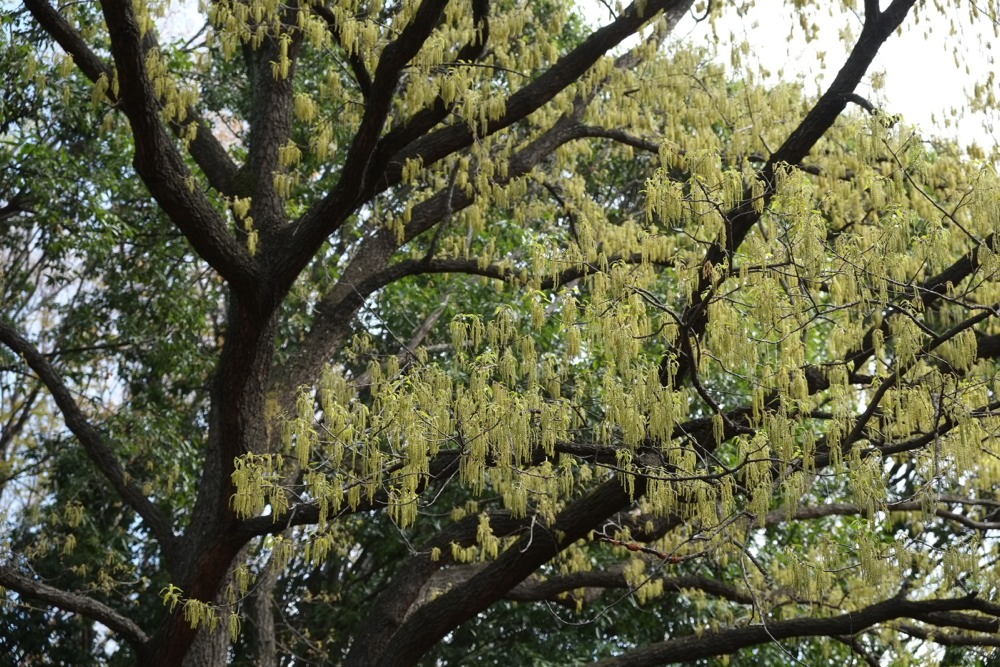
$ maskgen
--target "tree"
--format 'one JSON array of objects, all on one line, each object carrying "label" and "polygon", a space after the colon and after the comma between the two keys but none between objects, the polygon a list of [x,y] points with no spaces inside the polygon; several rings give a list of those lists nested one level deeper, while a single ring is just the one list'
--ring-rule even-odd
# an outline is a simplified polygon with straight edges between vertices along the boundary
[{"label": "tree", "polygon": [[[164,40],[158,3],[117,0],[56,8],[46,0],[27,0],[4,17],[4,132],[2,320],[3,505],[9,533],[0,552],[6,643],[15,659],[147,665],[340,663],[356,665],[486,662],[629,664],[826,662],[986,664],[998,644],[998,460],[996,223],[1000,209],[995,157],[925,138],[856,92],[882,45],[918,11],[934,12],[913,0],[865,1],[847,57],[825,92],[809,101],[797,86],[730,79],[708,51],[665,42],[692,1],[647,0],[616,11],[602,28],[590,29],[574,7],[561,2],[248,3],[222,0],[207,6],[208,27],[186,42]],[[816,10],[799,6],[803,27],[812,31]],[[996,107],[986,86],[973,105]]]}]

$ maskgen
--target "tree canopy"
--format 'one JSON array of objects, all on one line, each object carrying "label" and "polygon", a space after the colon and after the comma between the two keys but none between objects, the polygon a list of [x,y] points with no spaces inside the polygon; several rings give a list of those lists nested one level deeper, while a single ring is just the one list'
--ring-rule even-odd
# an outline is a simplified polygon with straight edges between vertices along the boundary
[{"label": "tree canopy", "polygon": [[[791,73],[765,78],[738,41],[720,52],[727,24],[755,8],[656,0],[586,9],[565,0],[304,0],[216,0],[198,5],[204,27],[179,34],[173,6],[160,0],[5,4],[0,31],[0,495],[0,646],[17,664],[172,665],[424,664],[1000,665],[1000,277],[998,152],[939,138],[866,92],[878,51],[900,31],[972,27],[996,38],[998,3],[789,2],[802,35],[840,34],[846,52],[824,56],[830,83],[815,96]],[[996,111],[996,82],[991,73],[962,108]]]}]

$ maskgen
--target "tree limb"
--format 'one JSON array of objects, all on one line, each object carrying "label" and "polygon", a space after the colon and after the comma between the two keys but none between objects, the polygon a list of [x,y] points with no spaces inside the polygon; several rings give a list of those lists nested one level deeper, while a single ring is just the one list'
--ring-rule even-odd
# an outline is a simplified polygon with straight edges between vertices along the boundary
[{"label": "tree limb", "polygon": [[[189,146],[189,152],[205,175],[210,185],[223,194],[232,194],[233,182],[237,169],[231,157],[214,135],[210,124],[199,115],[194,108],[188,107],[186,111],[186,123],[172,121],[169,128],[178,136],[186,130],[185,125],[193,122],[199,127]],[[94,53],[76,30],[45,0],[24,0],[24,4],[38,23],[66,52],[73,56],[74,63],[88,79],[95,83],[103,75],[110,83],[115,73],[108,64]],[[118,98],[110,87],[105,95],[114,106],[118,103]],[[146,40],[155,45],[155,38],[147,33]]]},{"label": "tree limb", "polygon": [[130,480],[108,444],[79,408],[59,374],[44,355],[7,323],[0,320],[0,341],[24,360],[45,385],[63,416],[65,424],[76,437],[100,473],[107,479],[118,494],[142,519],[144,524],[160,544],[164,559],[168,563],[175,562],[178,557],[176,540],[168,516],[143,494],[139,486]]},{"label": "tree limb", "polygon": [[385,165],[385,188],[400,181],[403,167],[407,159],[421,159],[424,166],[432,164],[455,151],[468,146],[478,137],[491,135],[521,120],[548,102],[569,85],[575,81],[601,57],[639,29],[662,11],[673,22],[693,4],[690,0],[650,0],[644,3],[633,2],[611,23],[595,31],[581,43],[533,81],[508,97],[503,115],[487,124],[484,132],[476,135],[466,124],[459,124],[436,131],[411,144],[406,150],[393,156],[391,163]]},{"label": "tree limb", "polygon": [[[897,384],[899,380],[908,369],[910,365],[899,367],[883,381],[879,385],[870,398],[866,409],[856,420],[851,430],[845,437],[841,445],[849,448],[851,444],[861,438],[867,424],[879,407],[880,402],[888,390]],[[921,358],[955,336],[994,315],[1000,307],[998,303],[965,320],[944,333],[927,342],[917,353],[915,359]]]},{"label": "tree limb", "polygon": [[[364,291],[370,293],[404,278],[417,275],[445,273],[455,273],[480,276],[510,282],[518,280],[520,273],[517,269],[504,267],[497,264],[480,265],[476,259],[452,258],[426,260],[418,259],[401,261],[388,266],[364,284]],[[562,270],[557,276],[547,278],[541,281],[539,289],[552,290],[600,270],[598,266],[586,263]],[[608,264],[639,264],[646,260],[640,253],[634,253],[628,256],[615,256],[608,258]],[[662,265],[667,263],[656,263]]]},{"label": "tree limb", "polygon": [[1000,637],[993,637],[978,635],[972,635],[942,632],[936,629],[931,630],[909,623],[899,623],[896,628],[901,632],[917,638],[944,646],[987,646],[1000,647]]},{"label": "tree limb", "polygon": [[961,598],[913,601],[902,598],[894,598],[873,604],[856,611],[829,618],[800,618],[770,622],[765,625],[755,625],[705,632],[699,635],[669,640],[629,651],[620,656],[595,662],[598,667],[650,667],[677,662],[690,662],[724,654],[731,654],[740,649],[787,639],[803,637],[853,635],[876,625],[902,618],[920,619],[933,612],[977,609],[982,606],[974,595]]},{"label": "tree limb", "polygon": [[[413,618],[421,618],[425,609],[436,604],[438,597],[431,601],[421,601],[420,596],[433,574],[451,561],[451,543],[465,546],[475,542],[479,521],[479,515],[469,515],[449,525],[432,538],[395,573],[389,585],[374,602],[369,610],[365,624],[345,661],[345,665],[374,666],[380,658],[399,659],[405,663],[418,661],[420,654],[394,656],[392,650],[386,648],[385,642],[396,635],[400,627],[412,627]],[[530,529],[530,519],[515,519],[505,512],[492,512],[488,516],[495,535],[503,536]],[[436,560],[431,556],[434,548],[440,549],[440,557]]]},{"label": "tree limb", "polygon": [[586,125],[580,129],[584,137],[605,138],[641,150],[655,154],[659,154],[660,144],[651,140],[636,136],[623,130],[616,128],[606,128],[590,125]]},{"label": "tree limb", "polygon": [[292,229],[293,240],[286,247],[293,248],[302,247],[302,251],[294,251],[292,265],[284,269],[284,280],[294,277],[322,240],[335,231],[358,204],[368,198],[372,189],[372,155],[388,116],[402,69],[419,50],[438,22],[448,0],[423,0],[413,17],[396,39],[383,49],[376,68],[362,119],[346,155],[340,178],[335,187],[325,197],[310,208]]},{"label": "tree limb", "polygon": [[108,0],[102,4],[119,79],[121,107],[129,120],[135,147],[134,167],[155,199],[200,255],[238,292],[248,294],[260,278],[248,250],[237,242],[230,232],[226,221],[201,190],[194,186],[193,178],[176,146],[167,134],[159,118],[160,104],[148,75],[139,23],[131,0]]},{"label": "tree limb", "polygon": [[137,649],[147,642],[148,637],[136,623],[105,604],[81,594],[64,591],[55,587],[36,581],[32,578],[18,573],[8,565],[0,565],[0,585],[21,595],[64,610],[80,614],[103,624]]},{"label": "tree limb", "polygon": [[[447,105],[439,95],[430,106],[419,111],[397,127],[388,132],[379,140],[375,160],[384,161],[385,157],[401,151],[413,141],[418,139],[447,117],[450,110],[454,105]],[[489,35],[489,0],[472,0],[472,17],[476,30],[472,41],[462,47],[453,60],[458,63],[475,61],[480,58],[485,51]]]},{"label": "tree limb", "polygon": [[[292,108],[293,90],[299,52],[304,38],[300,30],[283,29],[282,34],[267,37],[259,47],[244,46],[244,56],[251,85],[251,114],[248,158],[244,167],[247,171],[246,183],[251,187],[240,195],[250,196],[250,214],[266,245],[271,237],[286,222],[285,203],[275,186],[275,175],[281,172],[280,154],[292,133]],[[283,38],[288,38],[285,56],[289,62],[287,73],[281,76],[275,76],[272,63],[280,61],[282,48],[280,43]],[[287,24],[295,22],[295,11],[290,7],[282,10],[282,22]]]},{"label": "tree limb", "polygon": [[[376,661],[369,658],[360,662],[353,652],[348,658],[347,665],[403,666],[415,664],[423,654],[453,628],[477,614],[504,596],[538,568],[592,529],[603,519],[629,505],[633,497],[623,487],[623,480],[617,476],[609,479],[561,511],[550,528],[534,522],[531,529],[464,585],[440,596],[413,612],[391,636],[380,641],[361,635],[354,646],[372,645],[381,647]],[[640,477],[635,477],[634,497],[642,495],[646,486]]]},{"label": "tree limb", "polygon": [[[830,516],[855,516],[865,514],[867,510],[857,505],[846,503],[830,503],[826,504],[798,508],[790,515],[784,510],[771,511],[766,515],[765,524],[770,525],[784,523],[790,520],[807,520],[823,518]],[[978,521],[963,515],[940,508],[931,511],[937,517],[960,524],[968,528],[981,532],[1000,530],[1000,522],[992,521]],[[926,503],[915,501],[898,501],[884,504],[884,510],[888,512],[921,512],[926,511],[927,507]]]}]

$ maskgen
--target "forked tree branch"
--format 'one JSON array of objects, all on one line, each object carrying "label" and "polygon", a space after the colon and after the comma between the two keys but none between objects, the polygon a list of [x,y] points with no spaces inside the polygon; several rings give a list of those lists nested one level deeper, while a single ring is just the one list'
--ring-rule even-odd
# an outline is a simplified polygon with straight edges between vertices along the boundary
[{"label": "forked tree branch", "polygon": [[[409,143],[418,139],[446,118],[454,103],[447,105],[439,94],[431,105],[417,112],[398,127],[386,133],[378,142],[377,153],[383,156],[394,154],[404,149]],[[472,0],[472,18],[475,28],[472,41],[463,46],[451,60],[460,63],[467,63],[477,60],[485,51],[489,35],[489,0]]]},{"label": "forked tree branch", "polygon": [[[401,243],[393,231],[381,228],[378,232],[362,241],[335,286],[321,298],[315,307],[315,318],[305,343],[295,355],[284,367],[278,382],[289,387],[306,379],[317,377],[319,368],[328,355],[347,335],[347,325],[356,311],[372,293],[388,284],[378,277],[390,266],[389,262]],[[563,116],[546,131],[519,151],[511,158],[506,177],[495,181],[501,185],[527,173],[558,147],[578,136],[578,124],[574,116]],[[471,205],[475,200],[475,195],[455,188],[446,188],[413,207],[410,223],[405,228],[402,243],[409,241],[438,224],[450,214]]]},{"label": "forked tree branch", "polygon": [[[981,243],[960,257],[939,273],[925,280],[921,284],[904,291],[900,296],[903,302],[909,301],[918,297],[924,310],[940,300],[947,298],[948,291],[976,272],[982,266],[981,252],[995,252],[997,248],[997,239],[995,234],[991,234]],[[895,304],[886,308],[886,313],[877,325],[870,327],[865,333],[859,345],[844,357],[844,363],[851,365],[855,368],[861,368],[874,353],[873,339],[876,331],[888,332],[890,320],[901,312]],[[994,348],[989,352],[984,351],[981,359],[998,353]]]},{"label": "forked tree branch", "polygon": [[295,228],[303,228],[307,235],[310,257],[316,244],[333,232],[366,196],[372,186],[370,182],[372,156],[388,116],[402,69],[417,53],[436,26],[448,0],[423,0],[411,20],[403,29],[398,37],[383,49],[376,68],[362,119],[346,155],[339,182],[328,195],[309,211]]},{"label": "forked tree branch", "polygon": [[[396,572],[389,587],[368,607],[365,626],[358,634],[376,642],[354,641],[351,651],[346,660],[345,665],[375,666],[384,654],[382,641],[386,641],[403,625],[434,601],[421,600],[421,594],[426,592],[427,584],[438,570],[451,562],[451,543],[463,546],[474,544],[477,538],[479,515],[471,514],[447,526],[420,547],[420,551],[409,558]],[[493,533],[498,536],[508,536],[531,529],[531,519],[515,519],[506,512],[490,512],[488,516]],[[407,656],[398,656],[403,662],[416,662],[421,655],[414,654]],[[438,550],[441,555],[434,559],[434,550]]]},{"label": "forked tree branch", "polygon": [[142,34],[134,5],[131,0],[106,0],[102,5],[119,80],[121,107],[129,120],[135,148],[134,167],[160,206],[195,249],[239,294],[251,294],[259,282],[259,271],[248,250],[240,244],[229,230],[227,222],[204,193],[196,185],[174,141],[168,136],[160,119],[160,104],[148,72]]},{"label": "forked tree branch", "polygon": [[454,152],[470,145],[479,137],[491,135],[521,120],[551,100],[569,85],[580,78],[594,63],[661,12],[667,13],[672,21],[682,14],[693,4],[690,0],[649,0],[643,3],[633,2],[611,23],[591,33],[586,39],[533,81],[507,98],[504,115],[488,122],[483,132],[475,133],[465,124],[456,124],[433,132],[412,143],[406,150],[392,156],[392,161],[385,165],[384,187],[390,187],[401,180],[403,167],[407,159],[420,159],[425,166],[433,164]]},{"label": "forked tree branch", "polygon": [[[341,179],[325,198],[310,208],[288,231],[288,239],[280,244],[289,249],[278,270],[279,281],[290,283],[324,240],[336,231],[361,202],[402,182],[402,168],[409,159],[419,159],[425,167],[471,145],[478,138],[491,135],[521,120],[547,103],[581,76],[604,55],[662,11],[676,18],[692,4],[692,0],[648,0],[643,3],[634,2],[612,23],[596,31],[537,78],[507,98],[504,115],[490,122],[482,132],[474,132],[463,122],[427,134],[411,143],[403,151],[385,155],[376,151],[377,140],[387,113],[386,102],[381,99],[380,79],[395,81],[395,73],[404,65],[411,46],[405,38],[410,27],[417,35],[416,19],[384,53],[377,68],[368,107],[360,128],[350,149]],[[430,0],[425,0],[417,14],[433,7]],[[389,51],[398,42],[398,50]]]},{"label": "forked tree branch", "polygon": [[[888,391],[897,384],[906,371],[912,366],[912,362],[906,365],[898,365],[894,372],[884,379],[874,391],[865,410],[856,420],[851,430],[844,438],[840,445],[848,450],[852,444],[863,436],[866,426],[877,410],[880,410],[879,404]],[[921,359],[940,346],[968,329],[1000,312],[1000,302],[967,319],[923,345],[915,355],[915,359]]]},{"label": "forked tree branch", "polygon": [[[42,28],[74,59],[74,63],[88,79],[95,83],[103,75],[110,84],[114,77],[114,71],[110,65],[97,56],[76,30],[45,0],[24,0],[25,5]],[[188,107],[186,111],[186,123],[174,121],[169,125],[176,136],[185,131],[185,124],[196,123],[198,130],[190,144],[189,152],[205,175],[210,185],[223,194],[232,195],[233,181],[237,169],[232,159],[214,135],[210,124],[198,115],[194,108]],[[112,105],[117,105],[118,99],[110,85],[106,94]],[[148,33],[145,40],[155,45],[155,38]]]}]

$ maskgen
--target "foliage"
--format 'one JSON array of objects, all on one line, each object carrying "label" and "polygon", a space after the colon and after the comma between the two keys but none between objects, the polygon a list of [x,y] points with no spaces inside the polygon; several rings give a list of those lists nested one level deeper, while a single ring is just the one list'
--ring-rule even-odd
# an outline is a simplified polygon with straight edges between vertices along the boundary
[{"label": "foliage", "polygon": [[[740,58],[685,44],[732,20],[723,9],[674,0],[651,0],[615,10],[599,30],[571,2],[451,1],[265,3],[221,0],[205,7],[206,28],[189,39],[166,39],[168,6],[149,0],[66,5],[29,0],[3,16],[0,199],[0,489],[5,535],[0,545],[1,645],[21,663],[92,664],[668,664],[994,664],[997,660],[1000,449],[997,155],[927,137],[857,93],[880,47],[917,12],[937,12],[954,26],[960,8],[864,2],[844,66],[815,100],[792,81],[766,85]],[[849,19],[796,1],[794,9],[808,35]],[[684,40],[674,28],[691,11],[701,17]],[[995,108],[987,88],[976,88],[972,108]],[[994,2],[971,17],[997,25]]]}]

